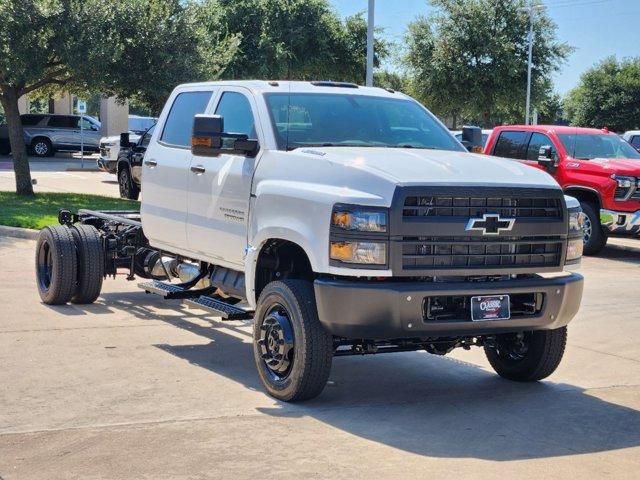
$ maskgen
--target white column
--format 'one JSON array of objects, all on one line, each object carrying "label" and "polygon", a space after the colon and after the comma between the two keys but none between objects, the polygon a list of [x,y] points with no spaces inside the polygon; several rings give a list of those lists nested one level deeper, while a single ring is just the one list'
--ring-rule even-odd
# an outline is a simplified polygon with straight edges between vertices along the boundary
[{"label": "white column", "polygon": [[121,133],[128,131],[128,119],[129,109],[128,102],[120,103],[116,101],[115,97],[101,99],[100,110],[100,120],[102,124],[102,136],[109,136],[118,135]]},{"label": "white column", "polygon": [[68,92],[64,92],[61,96],[54,97],[54,114],[63,114],[68,115],[73,113],[73,99],[72,95]]},{"label": "white column", "polygon": [[26,95],[21,97],[18,100],[18,106],[19,112],[20,114],[24,114],[29,113],[29,102],[27,97]]}]

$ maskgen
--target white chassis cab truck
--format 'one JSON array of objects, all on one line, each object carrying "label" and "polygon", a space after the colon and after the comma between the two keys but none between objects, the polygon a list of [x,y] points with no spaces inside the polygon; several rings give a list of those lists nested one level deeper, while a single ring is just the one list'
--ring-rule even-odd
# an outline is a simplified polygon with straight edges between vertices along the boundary
[{"label": "white chassis cab truck", "polygon": [[92,303],[99,295],[103,279],[126,270],[129,279],[142,278],[141,290],[186,302],[225,320],[254,319],[253,351],[258,374],[268,394],[287,402],[317,397],[328,380],[333,356],[421,350],[442,356],[457,347],[482,346],[495,372],[508,379],[533,382],[549,376],[560,363],[565,347],[567,325],[579,310],[584,279],[571,271],[582,255],[582,214],[576,200],[566,196],[546,172],[506,160],[469,153],[426,108],[406,95],[389,90],[335,82],[230,81],[179,85],[168,99],[146,151],[142,169],[143,198],[140,211],[60,211],[59,226],[43,228],[36,245],[37,289],[46,304]]}]

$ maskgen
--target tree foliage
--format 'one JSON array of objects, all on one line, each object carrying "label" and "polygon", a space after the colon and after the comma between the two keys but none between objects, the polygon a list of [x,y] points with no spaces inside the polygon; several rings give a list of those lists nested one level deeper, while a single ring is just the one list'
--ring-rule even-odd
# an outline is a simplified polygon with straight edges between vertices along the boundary
[{"label": "tree foliage", "polygon": [[617,61],[615,57],[609,57],[586,72],[582,75],[578,86],[569,92],[564,104],[567,117],[573,125],[599,128],[606,127],[612,130],[622,132],[628,130],[640,128],[640,57],[633,58]]},{"label": "tree foliage", "polygon": [[[512,106],[525,103],[527,70],[529,19],[524,0],[430,0],[436,12],[428,17],[419,18],[410,25],[406,37],[406,51],[403,62],[411,78],[410,91],[441,115],[480,119],[485,126],[492,126],[497,118],[513,110]],[[534,25],[535,42],[533,52],[532,85],[532,106],[548,98],[551,74],[556,71],[571,50],[565,43],[558,42],[555,36],[556,26],[545,13],[536,13]]]},{"label": "tree foliage", "polygon": [[[217,22],[208,28],[209,32],[222,31],[227,35],[236,35],[240,37],[238,53],[224,73],[224,78],[237,79],[284,79],[288,78],[300,80],[325,79],[365,83],[366,36],[367,24],[362,13],[357,14],[342,21],[327,0],[204,0],[201,7],[207,11],[217,6],[220,14]],[[375,43],[375,66],[379,65],[382,60],[388,56],[390,48],[389,43],[378,36]]]},{"label": "tree foliage", "polygon": [[3,0],[0,5],[0,100],[6,116],[14,162],[17,193],[29,195],[33,193],[18,109],[18,97],[34,92],[72,90],[76,92],[99,91],[103,94],[137,98],[158,110],[175,84],[186,81],[220,76],[232,56],[238,40],[233,37],[218,38],[216,43],[203,44],[202,37],[205,33],[198,22],[205,14],[195,5],[176,0],[130,0],[115,2],[96,0]]}]

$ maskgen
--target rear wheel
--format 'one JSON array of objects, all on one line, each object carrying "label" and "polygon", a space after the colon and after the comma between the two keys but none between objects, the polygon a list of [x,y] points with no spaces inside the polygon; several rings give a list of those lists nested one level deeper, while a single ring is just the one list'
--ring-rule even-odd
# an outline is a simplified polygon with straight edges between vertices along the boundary
[{"label": "rear wheel", "polygon": [[324,328],[318,320],[313,286],[310,282],[302,280],[285,280],[270,282],[261,293],[254,319],[254,357],[260,378],[268,393],[279,400],[288,401],[300,401],[313,398],[321,393],[329,377],[333,353],[332,336]]},{"label": "rear wheel", "polygon": [[102,240],[96,228],[90,225],[76,224],[70,228],[75,244],[78,259],[77,270],[77,279],[75,291],[71,299],[71,303],[84,304],[93,303],[98,297],[100,293],[104,277],[104,256]]},{"label": "rear wheel", "polygon": [[48,157],[53,155],[53,150],[51,142],[48,139],[39,137],[39,138],[34,139],[32,143],[30,148],[34,155],[41,157]]},{"label": "rear wheel", "polygon": [[554,372],[562,360],[566,344],[567,328],[563,327],[558,329],[523,332],[516,334],[498,334],[495,345],[484,347],[485,353],[489,362],[495,371],[501,376],[508,379],[518,381],[536,381],[546,378]]},{"label": "rear wheel", "polygon": [[138,199],[140,191],[139,187],[134,183],[129,169],[128,167],[124,167],[118,170],[118,179],[120,195],[121,198],[136,200]]},{"label": "rear wheel", "polygon": [[592,204],[585,202],[580,202],[582,210],[585,215],[584,228],[583,226],[584,240],[584,255],[596,255],[603,249],[607,242],[607,236],[601,225],[599,215],[596,208]]},{"label": "rear wheel", "polygon": [[38,291],[43,303],[51,305],[59,305],[67,303],[73,295],[76,286],[77,268],[77,257],[73,238],[69,228],[62,226],[52,226],[42,229],[39,235],[36,247],[36,275]]}]

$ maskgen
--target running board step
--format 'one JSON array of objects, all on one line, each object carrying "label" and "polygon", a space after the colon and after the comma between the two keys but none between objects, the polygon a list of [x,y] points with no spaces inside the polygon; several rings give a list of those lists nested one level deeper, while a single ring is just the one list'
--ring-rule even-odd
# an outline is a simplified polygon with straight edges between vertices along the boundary
[{"label": "running board step", "polygon": [[203,295],[196,299],[187,299],[184,303],[191,307],[201,309],[220,317],[225,320],[240,320],[252,318],[252,315],[242,309],[213,298]]},{"label": "running board step", "polygon": [[180,295],[184,294],[185,290],[180,286],[156,280],[152,281],[138,284],[138,287],[144,290],[148,293],[151,293],[159,295],[164,298],[167,299],[179,297]]}]

